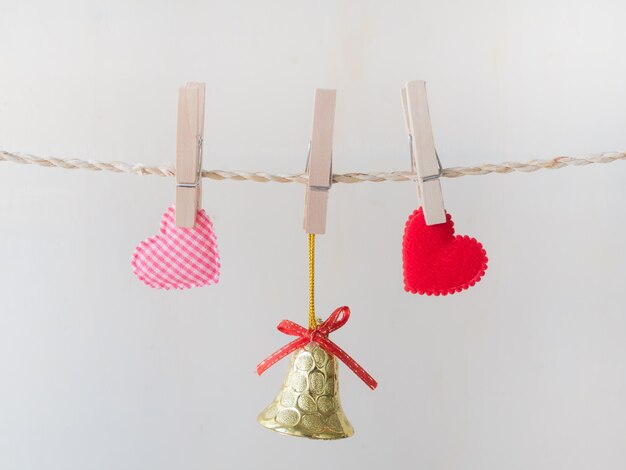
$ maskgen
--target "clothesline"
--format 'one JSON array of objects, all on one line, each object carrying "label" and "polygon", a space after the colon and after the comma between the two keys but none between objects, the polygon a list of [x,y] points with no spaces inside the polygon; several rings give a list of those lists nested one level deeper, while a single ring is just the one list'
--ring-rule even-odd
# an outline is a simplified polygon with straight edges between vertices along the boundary
[{"label": "clothesline", "polygon": [[[465,176],[479,176],[493,173],[506,174],[517,172],[532,172],[543,169],[558,169],[570,166],[581,166],[600,163],[610,163],[621,160],[626,160],[626,152],[608,152],[594,155],[583,155],[576,157],[560,156],[545,160],[532,160],[525,162],[506,162],[498,164],[484,164],[473,166],[444,168],[441,177],[454,178]],[[0,161],[68,169],[75,169],[144,175],[153,175],[165,177],[175,177],[176,170],[173,164],[166,164],[158,166],[148,166],[140,163],[132,164],[118,161],[104,162],[71,158],[41,157],[28,154],[0,150]],[[215,180],[227,180],[262,182],[295,183],[307,183],[307,174],[273,174],[261,172],[210,170],[202,170],[202,177]],[[356,172],[337,174],[333,174],[333,183],[342,183],[380,182],[387,181],[397,182],[402,181],[414,181],[416,177],[415,173],[408,171],[392,171],[386,172],[360,173]]]}]

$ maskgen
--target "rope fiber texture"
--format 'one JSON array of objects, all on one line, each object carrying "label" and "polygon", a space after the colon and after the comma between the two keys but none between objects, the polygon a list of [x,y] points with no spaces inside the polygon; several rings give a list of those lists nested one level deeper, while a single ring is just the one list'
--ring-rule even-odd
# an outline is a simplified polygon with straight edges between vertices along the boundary
[{"label": "rope fiber texture", "polygon": [[[484,175],[493,173],[506,174],[517,172],[532,172],[544,169],[558,169],[570,166],[581,166],[600,163],[610,163],[620,160],[626,160],[626,152],[608,152],[606,153],[574,157],[562,156],[544,160],[532,160],[525,162],[506,162],[498,164],[483,164],[474,166],[445,168],[441,177],[453,178]],[[0,161],[68,169],[75,169],[144,175],[153,175],[165,177],[174,177],[176,172],[174,165],[169,164],[158,166],[148,166],[141,164],[131,164],[117,161],[109,162],[102,162],[70,158],[40,157],[23,153],[18,153],[0,150]],[[271,174],[263,172],[254,172],[211,170],[202,170],[202,177],[215,180],[228,180],[262,182],[295,183],[307,183],[307,174]],[[333,183],[343,183],[416,181],[416,175],[409,171],[394,171],[390,172],[358,173],[333,174]]]}]

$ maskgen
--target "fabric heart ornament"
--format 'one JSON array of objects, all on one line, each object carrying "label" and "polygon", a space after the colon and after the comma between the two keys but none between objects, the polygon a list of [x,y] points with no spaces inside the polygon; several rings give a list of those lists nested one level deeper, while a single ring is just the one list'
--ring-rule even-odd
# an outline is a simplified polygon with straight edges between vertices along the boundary
[{"label": "fabric heart ornament", "polygon": [[427,226],[421,208],[412,213],[406,222],[403,240],[403,265],[405,289],[407,292],[431,295],[444,295],[456,293],[475,285],[485,273],[488,259],[481,243],[474,238],[464,235],[455,235],[453,222],[450,214],[446,214],[446,222],[441,224]]},{"label": "fabric heart ornament", "polygon": [[185,228],[177,227],[175,221],[175,207],[171,206],[164,214],[161,223],[160,233],[155,236],[141,242],[136,248],[132,258],[133,272],[142,282],[153,288],[166,289],[185,289],[213,284],[219,282],[220,264],[216,238],[213,228],[213,224],[204,210],[200,209],[197,214],[195,228]]}]

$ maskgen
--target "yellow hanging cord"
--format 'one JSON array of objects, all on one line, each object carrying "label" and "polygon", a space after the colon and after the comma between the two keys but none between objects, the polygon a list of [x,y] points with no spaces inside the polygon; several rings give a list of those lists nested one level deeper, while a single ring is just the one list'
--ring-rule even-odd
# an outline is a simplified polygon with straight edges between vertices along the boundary
[{"label": "yellow hanging cord", "polygon": [[313,329],[317,327],[317,322],[315,314],[315,297],[314,293],[315,283],[315,234],[311,233],[308,236],[309,258],[309,329]]}]

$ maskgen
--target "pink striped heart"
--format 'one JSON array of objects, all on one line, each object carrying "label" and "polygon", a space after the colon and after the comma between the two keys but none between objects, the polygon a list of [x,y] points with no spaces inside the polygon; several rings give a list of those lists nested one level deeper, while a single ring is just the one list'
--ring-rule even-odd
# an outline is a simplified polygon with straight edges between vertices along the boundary
[{"label": "pink striped heart", "polygon": [[136,247],[132,260],[133,272],[141,281],[152,288],[169,289],[185,289],[213,284],[219,282],[220,264],[216,238],[211,221],[204,210],[200,209],[197,214],[195,228],[180,228],[175,225],[175,207],[171,206],[164,214],[161,223],[160,234],[143,241]]}]

